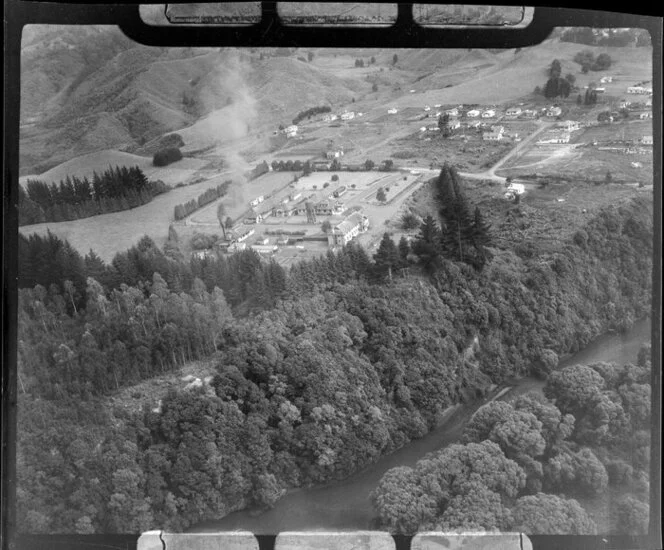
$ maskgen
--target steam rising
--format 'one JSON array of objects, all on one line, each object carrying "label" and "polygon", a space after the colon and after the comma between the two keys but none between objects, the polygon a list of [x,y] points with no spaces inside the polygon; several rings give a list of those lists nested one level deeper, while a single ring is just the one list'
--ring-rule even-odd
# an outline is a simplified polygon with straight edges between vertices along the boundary
[{"label": "steam rising", "polygon": [[256,141],[247,139],[251,128],[255,126],[257,119],[257,102],[251,89],[247,82],[251,69],[248,58],[236,49],[224,49],[219,55],[219,61],[211,76],[210,81],[203,86],[199,95],[199,102],[204,110],[210,113],[190,127],[180,132],[189,150],[212,149],[224,160],[226,168],[231,172],[230,179],[241,184],[229,189],[229,197],[233,202],[246,200],[244,193],[245,173],[254,168],[241,156],[241,151],[251,146],[256,147]]}]

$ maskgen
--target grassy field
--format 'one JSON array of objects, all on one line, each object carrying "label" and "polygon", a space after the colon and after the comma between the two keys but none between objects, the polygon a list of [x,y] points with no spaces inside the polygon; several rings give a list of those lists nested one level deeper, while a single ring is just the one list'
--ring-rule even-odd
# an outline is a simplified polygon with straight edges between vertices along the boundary
[{"label": "grassy field", "polygon": [[94,171],[101,173],[110,166],[138,166],[150,179],[161,180],[168,185],[174,186],[179,183],[185,183],[191,180],[199,169],[203,168],[208,163],[203,160],[191,158],[185,158],[166,167],[153,167],[152,158],[140,156],[115,150],[109,149],[76,157],[57,166],[39,175],[21,177],[22,182],[32,177],[48,182],[58,182],[69,176],[85,177],[92,178]]},{"label": "grassy field", "polygon": [[173,212],[176,205],[196,198],[204,191],[213,186],[211,180],[175,189],[154,198],[151,202],[134,209],[77,220],[55,223],[46,223],[19,227],[20,232],[25,235],[33,233],[45,235],[48,230],[63,239],[67,239],[73,247],[84,255],[92,249],[105,261],[111,261],[114,255],[131,247],[144,235],[150,236],[161,247],[166,239],[169,225],[173,220]]}]

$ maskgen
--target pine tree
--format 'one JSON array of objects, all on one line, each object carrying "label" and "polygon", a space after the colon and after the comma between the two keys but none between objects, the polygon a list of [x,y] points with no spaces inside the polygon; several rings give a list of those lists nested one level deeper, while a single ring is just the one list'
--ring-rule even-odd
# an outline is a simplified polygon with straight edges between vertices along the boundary
[{"label": "pine tree", "polygon": [[416,238],[412,247],[413,251],[419,258],[419,263],[428,271],[433,273],[439,265],[442,252],[441,241],[441,229],[435,221],[432,216],[428,215],[424,220],[420,228],[420,232]]},{"label": "pine tree", "polygon": [[399,252],[394,242],[388,233],[384,233],[383,237],[379,246],[378,250],[374,256],[374,273],[376,278],[380,281],[384,280],[387,276],[388,280],[392,280],[393,269],[399,268],[400,262],[400,257]]},{"label": "pine tree", "polygon": [[474,218],[472,228],[472,233],[473,245],[477,248],[487,246],[491,243],[490,229],[491,225],[485,220],[478,206],[476,207],[474,213]]},{"label": "pine tree", "polygon": [[405,236],[402,236],[398,244],[398,248],[399,254],[401,261],[401,265],[405,267],[409,264],[407,258],[410,253],[410,245],[408,241]]}]

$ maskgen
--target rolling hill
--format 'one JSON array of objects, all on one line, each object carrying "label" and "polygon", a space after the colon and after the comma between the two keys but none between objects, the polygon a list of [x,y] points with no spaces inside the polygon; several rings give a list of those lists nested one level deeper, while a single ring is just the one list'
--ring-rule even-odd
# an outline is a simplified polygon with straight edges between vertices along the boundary
[{"label": "rolling hill", "polygon": [[[113,27],[33,26],[25,29],[22,46],[20,175],[42,173],[69,160],[93,152],[111,150],[137,152],[144,143],[175,130],[184,138],[186,152],[196,151],[261,132],[274,130],[279,124],[288,125],[297,112],[318,105],[329,105],[339,111],[352,106],[366,110],[379,106],[370,91],[373,81],[390,97],[381,96],[380,103],[419,107],[424,103],[460,103],[507,102],[523,98],[545,82],[546,69],[554,58],[560,59],[564,74],[572,72],[581,86],[600,78],[600,72],[583,75],[573,58],[579,50],[608,51],[614,60],[611,72],[625,79],[639,76],[650,62],[650,48],[585,46],[552,38],[535,47],[504,51],[472,49],[457,50],[330,49],[275,49],[163,48],[147,47],[134,43]],[[354,68],[355,58],[366,60],[365,68]],[[398,63],[392,66],[392,55],[398,54]],[[311,63],[306,60],[309,51],[315,55]],[[408,94],[411,87],[421,93]],[[377,63],[367,64],[372,55]]]}]

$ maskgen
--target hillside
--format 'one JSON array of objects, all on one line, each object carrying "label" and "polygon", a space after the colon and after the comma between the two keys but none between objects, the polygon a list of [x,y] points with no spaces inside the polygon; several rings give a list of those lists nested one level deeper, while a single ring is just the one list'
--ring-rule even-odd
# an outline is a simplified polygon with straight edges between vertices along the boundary
[{"label": "hillside", "polygon": [[[144,143],[176,129],[184,138],[186,151],[197,151],[225,141],[247,137],[286,124],[302,109],[327,103],[340,111],[356,102],[355,108],[367,111],[397,102],[403,107],[421,107],[423,103],[484,103],[517,101],[545,83],[546,69],[554,58],[561,61],[564,74],[573,73],[580,87],[600,78],[603,73],[591,72],[584,75],[572,58],[581,50],[590,49],[596,54],[607,51],[615,62],[610,72],[622,81],[631,81],[650,63],[649,48],[584,46],[551,38],[534,47],[506,51],[422,49],[402,50],[359,48],[353,51],[340,48],[321,49],[267,48],[259,51],[204,48],[158,48],[141,46],[126,39],[117,29],[102,27],[42,27],[26,29],[23,41],[20,174],[41,173],[82,154],[110,149],[134,152]],[[379,85],[380,97],[370,94],[373,81]],[[365,67],[355,68],[355,59],[364,59]]]}]

